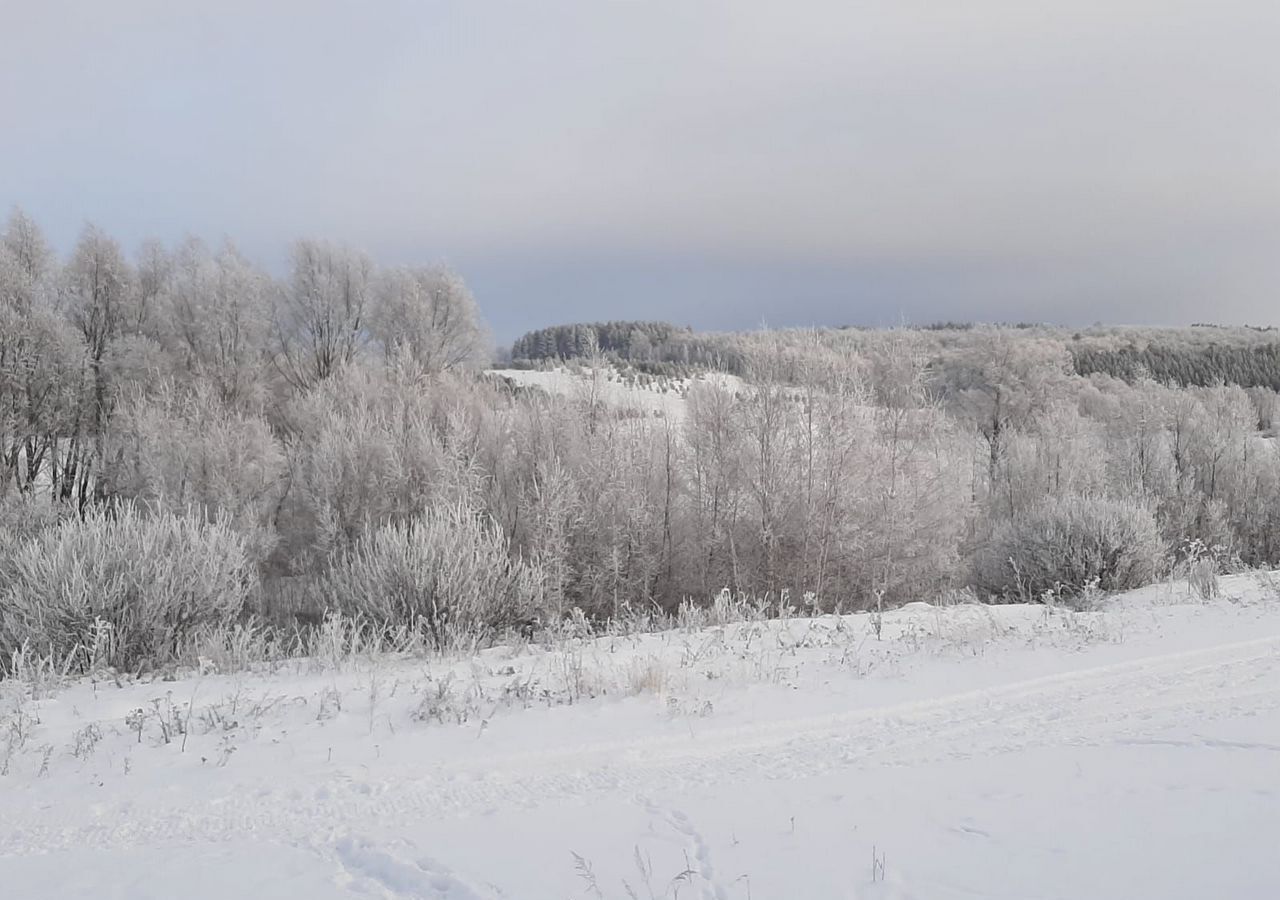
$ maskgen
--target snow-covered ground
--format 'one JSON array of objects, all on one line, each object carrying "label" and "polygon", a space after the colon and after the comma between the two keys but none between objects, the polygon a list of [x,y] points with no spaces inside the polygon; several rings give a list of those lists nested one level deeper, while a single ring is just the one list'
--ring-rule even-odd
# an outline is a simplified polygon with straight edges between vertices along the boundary
[{"label": "snow-covered ground", "polygon": [[1268,579],[1236,575],[1213,602],[1190,598],[1183,586],[1159,586],[1113,599],[1100,613],[1076,614],[1037,607],[912,606],[886,614],[879,637],[869,615],[770,620],[494,650],[468,660],[364,658],[339,664],[303,661],[252,674],[212,674],[147,682],[84,681],[32,699],[11,682],[0,693],[0,896],[7,898],[548,898],[1039,898],[1276,898],[1280,885],[1280,600]]},{"label": "snow-covered ground", "polygon": [[581,399],[595,398],[613,407],[680,420],[685,416],[688,391],[695,383],[712,384],[730,391],[741,390],[744,383],[736,376],[715,372],[706,372],[690,378],[659,378],[643,384],[612,369],[594,371],[586,368],[561,366],[550,370],[504,369],[491,370],[494,375],[504,377],[521,386],[539,388],[552,395]]}]

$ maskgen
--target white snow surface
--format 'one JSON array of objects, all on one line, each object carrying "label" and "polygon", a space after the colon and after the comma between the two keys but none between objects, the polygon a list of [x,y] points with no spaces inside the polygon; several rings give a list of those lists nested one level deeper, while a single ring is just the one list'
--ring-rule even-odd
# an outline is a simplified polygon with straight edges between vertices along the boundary
[{"label": "white snow surface", "polygon": [[14,681],[0,689],[0,896],[7,898],[483,898],[851,898],[939,900],[1058,898],[1280,898],[1280,598],[1267,575],[1223,578],[1221,597],[1201,602],[1180,585],[1157,586],[1114,598],[1098,612],[1078,614],[1035,606],[911,606],[885,614],[879,638],[868,614],[782,619],[491,650],[471,659],[363,658],[335,665],[303,660],[252,673],[204,674],[146,681],[86,680],[34,697]]},{"label": "white snow surface", "polygon": [[688,392],[695,384],[712,385],[731,392],[744,389],[744,382],[736,376],[717,372],[705,372],[689,378],[660,378],[644,385],[625,378],[614,369],[598,369],[560,366],[549,370],[512,369],[493,369],[492,374],[506,378],[523,387],[537,387],[552,395],[584,400],[593,398],[614,408],[681,421],[685,417]]}]

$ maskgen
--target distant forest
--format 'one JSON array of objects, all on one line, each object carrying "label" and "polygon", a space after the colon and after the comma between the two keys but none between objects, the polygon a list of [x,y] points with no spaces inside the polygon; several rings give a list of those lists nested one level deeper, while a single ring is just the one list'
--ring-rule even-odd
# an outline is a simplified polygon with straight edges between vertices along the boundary
[{"label": "distant forest", "polygon": [[1076,373],[1082,375],[1104,373],[1132,383],[1143,378],[1184,387],[1192,386],[1205,387],[1220,383],[1245,387],[1262,387],[1280,391],[1280,342],[1251,346],[1236,346],[1224,343],[1196,347],[1153,343],[1142,347],[1131,345],[1114,349],[1101,349],[1089,347],[1070,347]]},{"label": "distant forest", "polygon": [[584,359],[600,355],[614,362],[626,362],[639,369],[656,374],[677,375],[689,370],[710,369],[742,375],[746,362],[740,347],[735,346],[729,335],[711,333],[697,334],[690,328],[659,321],[611,321],[599,323],[578,323],[553,326],[531,331],[515,341],[511,355],[514,364],[521,365],[559,360]]},{"label": "distant forest", "polygon": [[[1145,379],[1178,387],[1207,387],[1219,384],[1280,391],[1280,340],[1273,336],[1276,329],[1200,326],[1190,329],[1145,329],[1099,328],[1083,333],[1024,323],[1008,326],[1029,332],[1040,331],[1063,339],[1076,375],[1105,374],[1132,384]],[[613,362],[624,362],[651,373],[675,375],[708,368],[743,375],[749,355],[744,349],[742,335],[730,333],[696,333],[690,328],[659,321],[612,321],[600,323],[577,323],[542,328],[523,335],[512,346],[512,360],[517,365],[586,358],[598,353]],[[922,332],[963,334],[976,327],[970,323],[949,322],[923,326]]]}]

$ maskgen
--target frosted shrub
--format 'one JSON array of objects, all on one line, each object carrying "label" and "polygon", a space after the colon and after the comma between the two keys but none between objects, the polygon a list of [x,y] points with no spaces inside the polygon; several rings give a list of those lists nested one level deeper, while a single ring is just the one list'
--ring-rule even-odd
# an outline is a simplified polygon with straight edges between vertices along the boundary
[{"label": "frosted shrub", "polygon": [[405,625],[426,630],[437,647],[464,635],[471,637],[524,622],[540,608],[542,575],[534,566],[509,555],[508,543],[500,528],[463,503],[431,508],[409,520],[366,529],[351,549],[336,557],[324,580],[325,601],[382,625]]},{"label": "frosted shrub", "polygon": [[1057,597],[1076,597],[1093,584],[1106,593],[1138,587],[1153,582],[1164,560],[1164,549],[1154,516],[1143,507],[1119,501],[1073,498],[1048,502],[999,528],[987,550],[978,556],[975,566],[975,587],[991,595],[1029,600],[1051,592]]},{"label": "frosted shrub", "polygon": [[94,510],[83,520],[67,520],[25,541],[14,551],[6,567],[6,583],[0,585],[0,666],[23,648],[65,659],[96,646],[99,662],[127,670],[170,661],[188,633],[200,627],[227,624],[242,611],[257,589],[257,574],[244,538],[224,522],[208,523],[163,512],[150,518],[131,504],[111,510]]},{"label": "frosted shrub", "polygon": [[[0,497],[0,624],[4,621],[4,600],[8,586],[15,580],[14,561],[18,549],[45,530],[53,527],[57,524],[60,508],[51,501],[18,495]],[[0,675],[8,668],[12,660],[12,653],[4,652],[4,659],[0,661]],[[0,643],[0,652],[7,649]]]},{"label": "frosted shrub", "polygon": [[110,495],[134,499],[152,508],[164,508],[179,514],[193,508],[205,511],[211,520],[223,515],[249,536],[264,557],[273,541],[266,525],[279,498],[279,484],[286,469],[285,453],[264,419],[256,415],[231,409],[209,388],[187,389],[171,381],[151,386],[152,394],[136,392],[122,399],[115,414],[118,431],[107,444],[108,463],[103,479]]},{"label": "frosted shrub", "polygon": [[1184,542],[1181,554],[1182,560],[1178,567],[1178,574],[1185,578],[1190,589],[1202,599],[1209,600],[1218,597],[1220,592],[1219,576],[1232,569],[1240,570],[1238,557],[1233,565],[1226,549],[1220,546],[1208,547],[1200,539],[1191,539]]},{"label": "frosted shrub", "polygon": [[[57,524],[59,517],[66,511],[48,499],[18,495],[0,496],[0,572],[4,571],[14,552],[26,541]],[[5,581],[0,580],[0,592]]]}]

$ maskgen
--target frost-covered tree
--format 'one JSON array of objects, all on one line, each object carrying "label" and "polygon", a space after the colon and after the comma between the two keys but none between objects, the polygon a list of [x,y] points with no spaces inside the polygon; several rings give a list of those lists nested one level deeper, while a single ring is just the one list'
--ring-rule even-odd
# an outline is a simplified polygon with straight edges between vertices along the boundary
[{"label": "frost-covered tree", "polygon": [[273,543],[272,516],[283,491],[286,462],[281,444],[263,418],[226,405],[211,385],[189,387],[167,380],[152,388],[125,396],[118,404],[106,450],[102,479],[106,493],[145,504],[150,509],[167,509],[177,514],[225,522],[245,535],[257,558],[263,558]]},{"label": "frost-covered tree", "polygon": [[274,358],[281,374],[297,389],[304,389],[331,376],[354,359],[366,340],[369,326],[368,316],[375,275],[373,263],[367,256],[349,248],[318,241],[303,240],[297,243],[293,250],[291,279],[287,289],[276,294],[273,314]]},{"label": "frost-covered tree", "polygon": [[942,386],[952,412],[975,429],[985,444],[987,469],[992,497],[1000,496],[998,481],[1001,463],[1013,434],[1029,426],[1036,416],[1047,409],[1052,398],[1066,390],[1069,358],[1061,343],[1018,336],[1003,328],[980,333],[962,350],[948,357],[943,367]]},{"label": "frost-covered tree", "polygon": [[38,302],[34,307],[20,307],[0,302],[0,476],[0,494],[13,487],[26,494],[41,490],[57,490],[61,476],[70,474],[67,459],[74,449],[68,439],[81,432],[88,404],[90,380],[87,352],[79,334],[54,312]]},{"label": "frost-covered tree", "polygon": [[116,241],[94,226],[88,226],[82,234],[63,272],[63,307],[68,318],[84,338],[93,375],[92,429],[95,435],[102,434],[109,411],[109,386],[104,361],[112,341],[123,334],[136,319],[134,284],[134,273]]},{"label": "frost-covered tree", "polygon": [[210,385],[222,403],[231,408],[249,408],[262,398],[265,381],[265,365],[271,321],[269,312],[275,288],[270,279],[252,267],[229,242],[214,256],[200,241],[188,241],[177,253],[167,294],[168,343],[192,379]]},{"label": "frost-covered tree", "polygon": [[9,218],[0,237],[0,303],[23,313],[33,309],[41,298],[51,290],[56,264],[52,251],[38,226],[22,210],[15,208]]},{"label": "frost-covered tree", "polygon": [[370,328],[389,359],[404,353],[426,372],[437,372],[475,366],[485,361],[487,338],[474,297],[457,274],[445,268],[398,268],[383,274],[378,283]]},{"label": "frost-covered tree", "polygon": [[126,330],[136,334],[157,337],[164,311],[161,307],[169,290],[173,272],[173,258],[160,242],[151,240],[144,243],[138,253],[135,268],[136,278],[135,293]]}]

